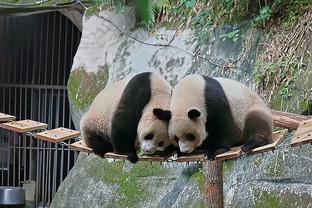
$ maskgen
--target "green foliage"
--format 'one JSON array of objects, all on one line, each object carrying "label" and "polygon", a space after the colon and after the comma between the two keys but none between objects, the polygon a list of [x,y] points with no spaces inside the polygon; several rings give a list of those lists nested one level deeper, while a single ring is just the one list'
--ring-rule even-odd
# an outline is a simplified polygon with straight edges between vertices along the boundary
[{"label": "green foliage", "polygon": [[254,23],[257,25],[259,25],[262,24],[264,28],[265,26],[265,22],[269,20],[272,16],[272,9],[270,7],[266,6],[264,7],[260,10],[260,14],[258,15],[254,18]]},{"label": "green foliage", "polygon": [[280,201],[279,202],[279,197],[274,194],[275,193],[271,193],[264,191],[260,194],[260,198],[258,199],[253,207],[254,208],[280,208],[282,207]]},{"label": "green foliage", "polygon": [[135,14],[137,18],[137,25],[142,26],[150,31],[155,23],[155,19],[158,14],[163,11],[170,6],[169,1],[170,0],[132,0],[128,1],[124,0],[91,0],[98,6],[100,6],[105,8],[110,7],[114,7],[116,11],[116,12],[120,12],[124,10],[124,8],[126,5],[130,6],[134,6],[135,10]]},{"label": "green foliage", "polygon": [[225,34],[222,34],[218,37],[222,39],[222,41],[226,41],[224,40],[229,39],[235,42],[237,41],[240,36],[240,31],[241,30],[238,29],[234,30],[230,32]]},{"label": "green foliage", "polygon": [[202,191],[204,190],[204,176],[202,170],[203,169],[199,169],[199,171],[194,173],[190,178],[192,180],[196,181],[197,184]]}]

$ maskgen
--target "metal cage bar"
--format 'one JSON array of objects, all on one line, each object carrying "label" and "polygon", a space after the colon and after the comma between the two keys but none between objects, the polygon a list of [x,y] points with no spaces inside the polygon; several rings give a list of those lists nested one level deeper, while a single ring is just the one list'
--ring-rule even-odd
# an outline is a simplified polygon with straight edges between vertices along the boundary
[{"label": "metal cage bar", "polygon": [[[69,75],[74,55],[80,42],[81,32],[64,16],[58,11],[21,17],[0,17],[0,98],[0,112],[16,115],[17,120],[28,119],[35,120],[49,124],[49,129],[61,126],[74,129],[69,109],[66,85]],[[37,140],[30,136],[15,133],[0,129],[0,186],[21,186],[30,181],[35,181],[35,190],[34,207],[48,207],[60,184],[64,179],[72,167],[77,157],[77,152],[69,150],[67,146]]]}]

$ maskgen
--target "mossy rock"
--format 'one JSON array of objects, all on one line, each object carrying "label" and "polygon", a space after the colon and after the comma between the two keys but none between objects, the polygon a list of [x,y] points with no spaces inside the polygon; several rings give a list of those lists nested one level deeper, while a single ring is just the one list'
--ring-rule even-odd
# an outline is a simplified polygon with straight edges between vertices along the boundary
[{"label": "mossy rock", "polygon": [[82,67],[77,68],[72,71],[69,78],[67,87],[68,89],[68,93],[69,101],[74,105],[76,109],[81,109],[89,106],[92,102],[95,97],[106,85],[108,78],[108,66],[101,66],[96,72],[88,72]]}]

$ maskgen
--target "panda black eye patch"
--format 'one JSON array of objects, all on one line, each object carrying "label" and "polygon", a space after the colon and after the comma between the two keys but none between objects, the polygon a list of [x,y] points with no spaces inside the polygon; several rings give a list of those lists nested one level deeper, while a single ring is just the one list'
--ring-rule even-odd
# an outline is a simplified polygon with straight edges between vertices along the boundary
[{"label": "panda black eye patch", "polygon": [[192,134],[187,134],[186,137],[186,139],[190,141],[194,141],[196,139],[194,135]]},{"label": "panda black eye patch", "polygon": [[154,136],[153,134],[149,134],[145,136],[144,139],[147,140],[152,140]]},{"label": "panda black eye patch", "polygon": [[176,136],[174,136],[174,140],[178,143],[179,142],[179,138]]}]

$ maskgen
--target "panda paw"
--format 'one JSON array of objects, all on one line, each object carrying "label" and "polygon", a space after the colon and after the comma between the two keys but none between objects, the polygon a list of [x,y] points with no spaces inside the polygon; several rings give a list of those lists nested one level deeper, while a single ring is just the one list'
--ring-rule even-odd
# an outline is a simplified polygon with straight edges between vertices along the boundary
[{"label": "panda paw", "polygon": [[243,146],[242,144],[241,150],[246,153],[250,153],[252,150],[256,148],[264,145],[268,144],[270,143],[264,140],[260,141],[253,139],[248,140]]},{"label": "panda paw", "polygon": [[127,153],[128,160],[132,163],[137,163],[139,159],[139,158],[136,153],[129,153],[128,155]]},{"label": "panda paw", "polygon": [[213,152],[208,152],[208,157],[207,155],[208,160],[215,160],[215,157],[220,154],[222,154],[230,150],[229,148],[223,147],[221,148],[220,148]]}]

